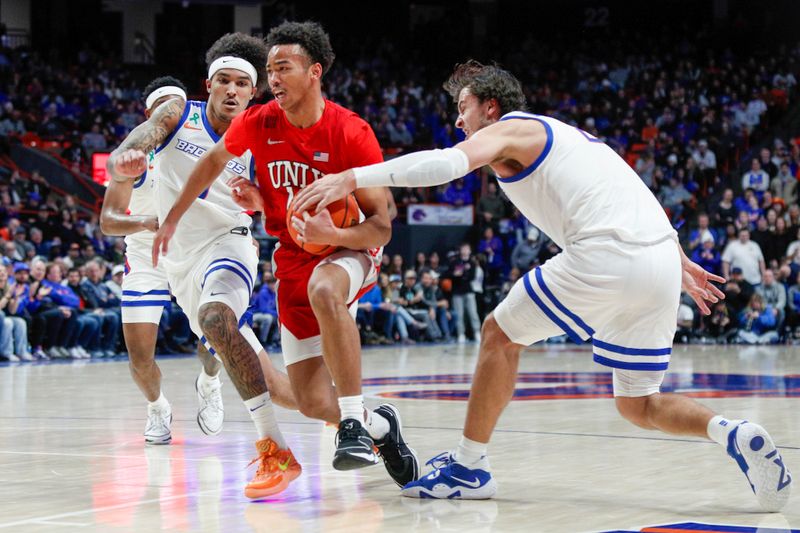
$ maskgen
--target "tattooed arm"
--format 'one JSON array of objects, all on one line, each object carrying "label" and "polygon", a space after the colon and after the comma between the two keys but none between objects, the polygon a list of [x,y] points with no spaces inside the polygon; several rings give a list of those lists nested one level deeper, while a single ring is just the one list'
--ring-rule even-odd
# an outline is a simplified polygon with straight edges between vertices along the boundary
[{"label": "tattooed arm", "polygon": [[186,104],[182,98],[173,97],[159,105],[146,121],[135,128],[111,154],[107,162],[106,169],[111,178],[106,191],[101,212],[100,221],[101,230],[108,235],[127,235],[143,231],[156,231],[158,227],[157,219],[151,216],[131,215],[127,213],[135,179],[141,176],[147,170],[147,154],[161,144],[177,127]]}]

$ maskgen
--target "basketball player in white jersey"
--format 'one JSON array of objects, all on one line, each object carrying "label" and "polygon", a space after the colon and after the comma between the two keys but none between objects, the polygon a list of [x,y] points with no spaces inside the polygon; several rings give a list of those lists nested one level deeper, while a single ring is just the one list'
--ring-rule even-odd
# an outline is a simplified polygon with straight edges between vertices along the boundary
[{"label": "basketball player in white jersey", "polygon": [[[409,497],[479,499],[491,498],[497,490],[487,458],[487,445],[500,414],[512,397],[521,348],[564,332],[579,343],[592,337],[594,360],[612,369],[616,406],[623,417],[643,428],[708,438],[723,446],[743,471],[764,510],[777,511],[787,503],[792,480],[773,441],[763,427],[741,420],[727,420],[683,395],[659,393],[669,360],[681,287],[689,293],[705,315],[709,313],[708,304],[724,296],[711,282],[724,282],[687,259],[661,206],[632,169],[601,140],[555,119],[516,111],[524,108],[525,100],[520,83],[507,71],[472,61],[458,66],[444,86],[457,102],[459,115],[456,124],[468,138],[451,149],[417,152],[380,164],[358,168],[318,180],[298,195],[296,211],[317,210],[356,188],[380,186],[432,186],[449,182],[485,165],[491,166],[508,198],[532,222],[549,236],[564,252],[523,276],[483,324],[479,359],[473,381],[464,433],[456,450],[433,459],[434,471],[402,489]],[[297,218],[294,225],[313,243],[313,217],[302,224]]]},{"label": "basketball player in white jersey", "polygon": [[[244,320],[259,262],[256,246],[249,234],[250,218],[233,202],[227,181],[238,175],[250,175],[251,163],[249,153],[231,160],[222,174],[196,201],[173,236],[170,254],[162,260],[173,294],[189,317],[191,327],[212,354],[220,356],[232,380],[250,413],[257,430],[258,472],[245,488],[246,497],[263,498],[283,491],[301,472],[278,427],[258,353],[264,350]],[[197,159],[214,144],[227,129],[234,117],[243,111],[265,82],[266,47],[261,40],[239,33],[225,35],[214,43],[207,53],[208,77],[206,83],[209,96],[208,102],[189,101],[173,97],[159,107],[147,122],[151,125],[137,136],[140,140],[122,159],[122,176],[139,176],[146,166],[146,153],[155,150],[155,194],[159,220],[164,216],[179,194]],[[153,267],[159,267],[158,254],[152,254]],[[286,376],[282,375],[281,383],[288,387]]]},{"label": "basketball player in white jersey", "polygon": [[[105,194],[100,220],[101,230],[108,235],[125,235],[126,259],[121,308],[124,338],[129,354],[129,368],[134,381],[148,401],[148,417],[144,435],[146,444],[167,444],[172,440],[171,429],[172,409],[161,390],[161,372],[155,360],[155,350],[159,324],[164,306],[170,305],[170,294],[166,273],[163,267],[154,268],[150,256],[154,233],[158,226],[154,192],[154,154],[151,150],[147,157],[150,161],[145,172],[136,179],[125,177],[110,180]],[[201,345],[197,350],[204,367],[196,381],[199,404],[197,419],[200,428],[207,434],[218,434],[221,430],[224,417],[219,377],[220,363]],[[145,102],[145,115],[148,119],[158,106],[171,98],[186,99],[185,86],[173,77],[161,77],[152,81],[143,91]],[[116,166],[123,164],[121,157],[137,138],[133,134],[111,154],[107,164],[109,173],[119,176]]]}]

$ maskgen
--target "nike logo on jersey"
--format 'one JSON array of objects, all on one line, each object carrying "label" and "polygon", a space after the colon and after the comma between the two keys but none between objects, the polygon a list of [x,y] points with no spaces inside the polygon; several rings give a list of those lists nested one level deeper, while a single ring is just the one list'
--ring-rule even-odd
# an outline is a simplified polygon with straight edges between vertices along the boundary
[{"label": "nike logo on jersey", "polygon": [[269,139],[268,140],[268,145],[272,145],[284,143],[286,141],[282,140],[272,140],[271,138]]},{"label": "nike logo on jersey", "polygon": [[227,294],[229,293],[223,292],[212,292],[211,291],[210,296],[213,296],[211,297],[218,295]]},{"label": "nike logo on jersey", "polygon": [[184,123],[184,128],[197,131],[201,131],[203,129],[199,127],[195,127],[191,126],[188,122],[186,123]]},{"label": "nike logo on jersey", "polygon": [[472,481],[469,481],[458,478],[454,476],[451,476],[452,479],[467,486],[474,488],[478,488],[481,484],[480,480],[476,479]]}]

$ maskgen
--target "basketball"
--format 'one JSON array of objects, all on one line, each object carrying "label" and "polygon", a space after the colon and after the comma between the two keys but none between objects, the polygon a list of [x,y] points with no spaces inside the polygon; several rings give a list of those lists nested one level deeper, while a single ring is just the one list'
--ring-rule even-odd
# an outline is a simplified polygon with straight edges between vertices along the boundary
[{"label": "basketball", "polygon": [[[360,215],[358,205],[352,192],[346,197],[330,204],[326,208],[329,212],[334,225],[340,228],[344,228],[353,226],[359,223]],[[293,203],[287,211],[286,225],[289,233],[294,242],[302,249],[307,252],[314,255],[321,255],[332,253],[336,247],[328,244],[305,243],[298,241],[297,234],[291,223],[292,218],[295,214]]]}]

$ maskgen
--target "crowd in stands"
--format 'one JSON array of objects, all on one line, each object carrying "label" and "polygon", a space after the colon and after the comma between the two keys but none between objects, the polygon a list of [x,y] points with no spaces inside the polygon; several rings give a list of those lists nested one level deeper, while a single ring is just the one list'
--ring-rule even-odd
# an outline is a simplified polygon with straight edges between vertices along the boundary
[{"label": "crowd in stands", "polygon": [[[678,316],[678,341],[764,343],[800,341],[800,140],[788,138],[772,139],[766,134],[797,101],[797,78],[800,74],[800,47],[778,49],[773,53],[738,56],[684,41],[643,46],[643,37],[619,36],[598,46],[570,47],[528,39],[515,46],[495,48],[514,51],[499,61],[521,76],[531,111],[557,117],[606,142],[626,160],[661,202],[688,255],[710,271],[726,276],[726,300],[715,305],[711,316],[702,317],[689,297],[683,298]],[[11,359],[107,357],[123,353],[120,319],[120,285],[124,270],[124,241],[101,234],[96,215],[80,212],[71,197],[55,195],[38,171],[24,177],[14,169],[0,166],[0,357]],[[459,341],[480,338],[480,322],[522,275],[560,251],[556,245],[512,207],[488,173],[477,172],[436,189],[395,189],[401,211],[410,204],[428,201],[475,208],[475,237],[456,250],[419,253],[414,259],[385,255],[379,283],[360,300],[357,320],[365,344]],[[89,153],[112,150],[141,119],[140,89],[119,63],[85,48],[74,60],[57,62],[25,49],[0,49],[0,138],[24,142],[27,135],[58,141],[64,161],[84,170]],[[447,74],[392,56],[391,47],[377,46],[348,64],[339,61],[325,79],[326,96],[357,111],[370,122],[388,154],[408,149],[451,146],[462,139],[454,124],[453,102],[438,84]],[[264,345],[280,343],[272,270],[267,261],[261,265],[262,282],[253,295],[253,324]],[[191,352],[195,345],[186,318],[174,302],[165,309],[159,335],[159,352]],[[536,63],[526,60],[535,49]]]}]

